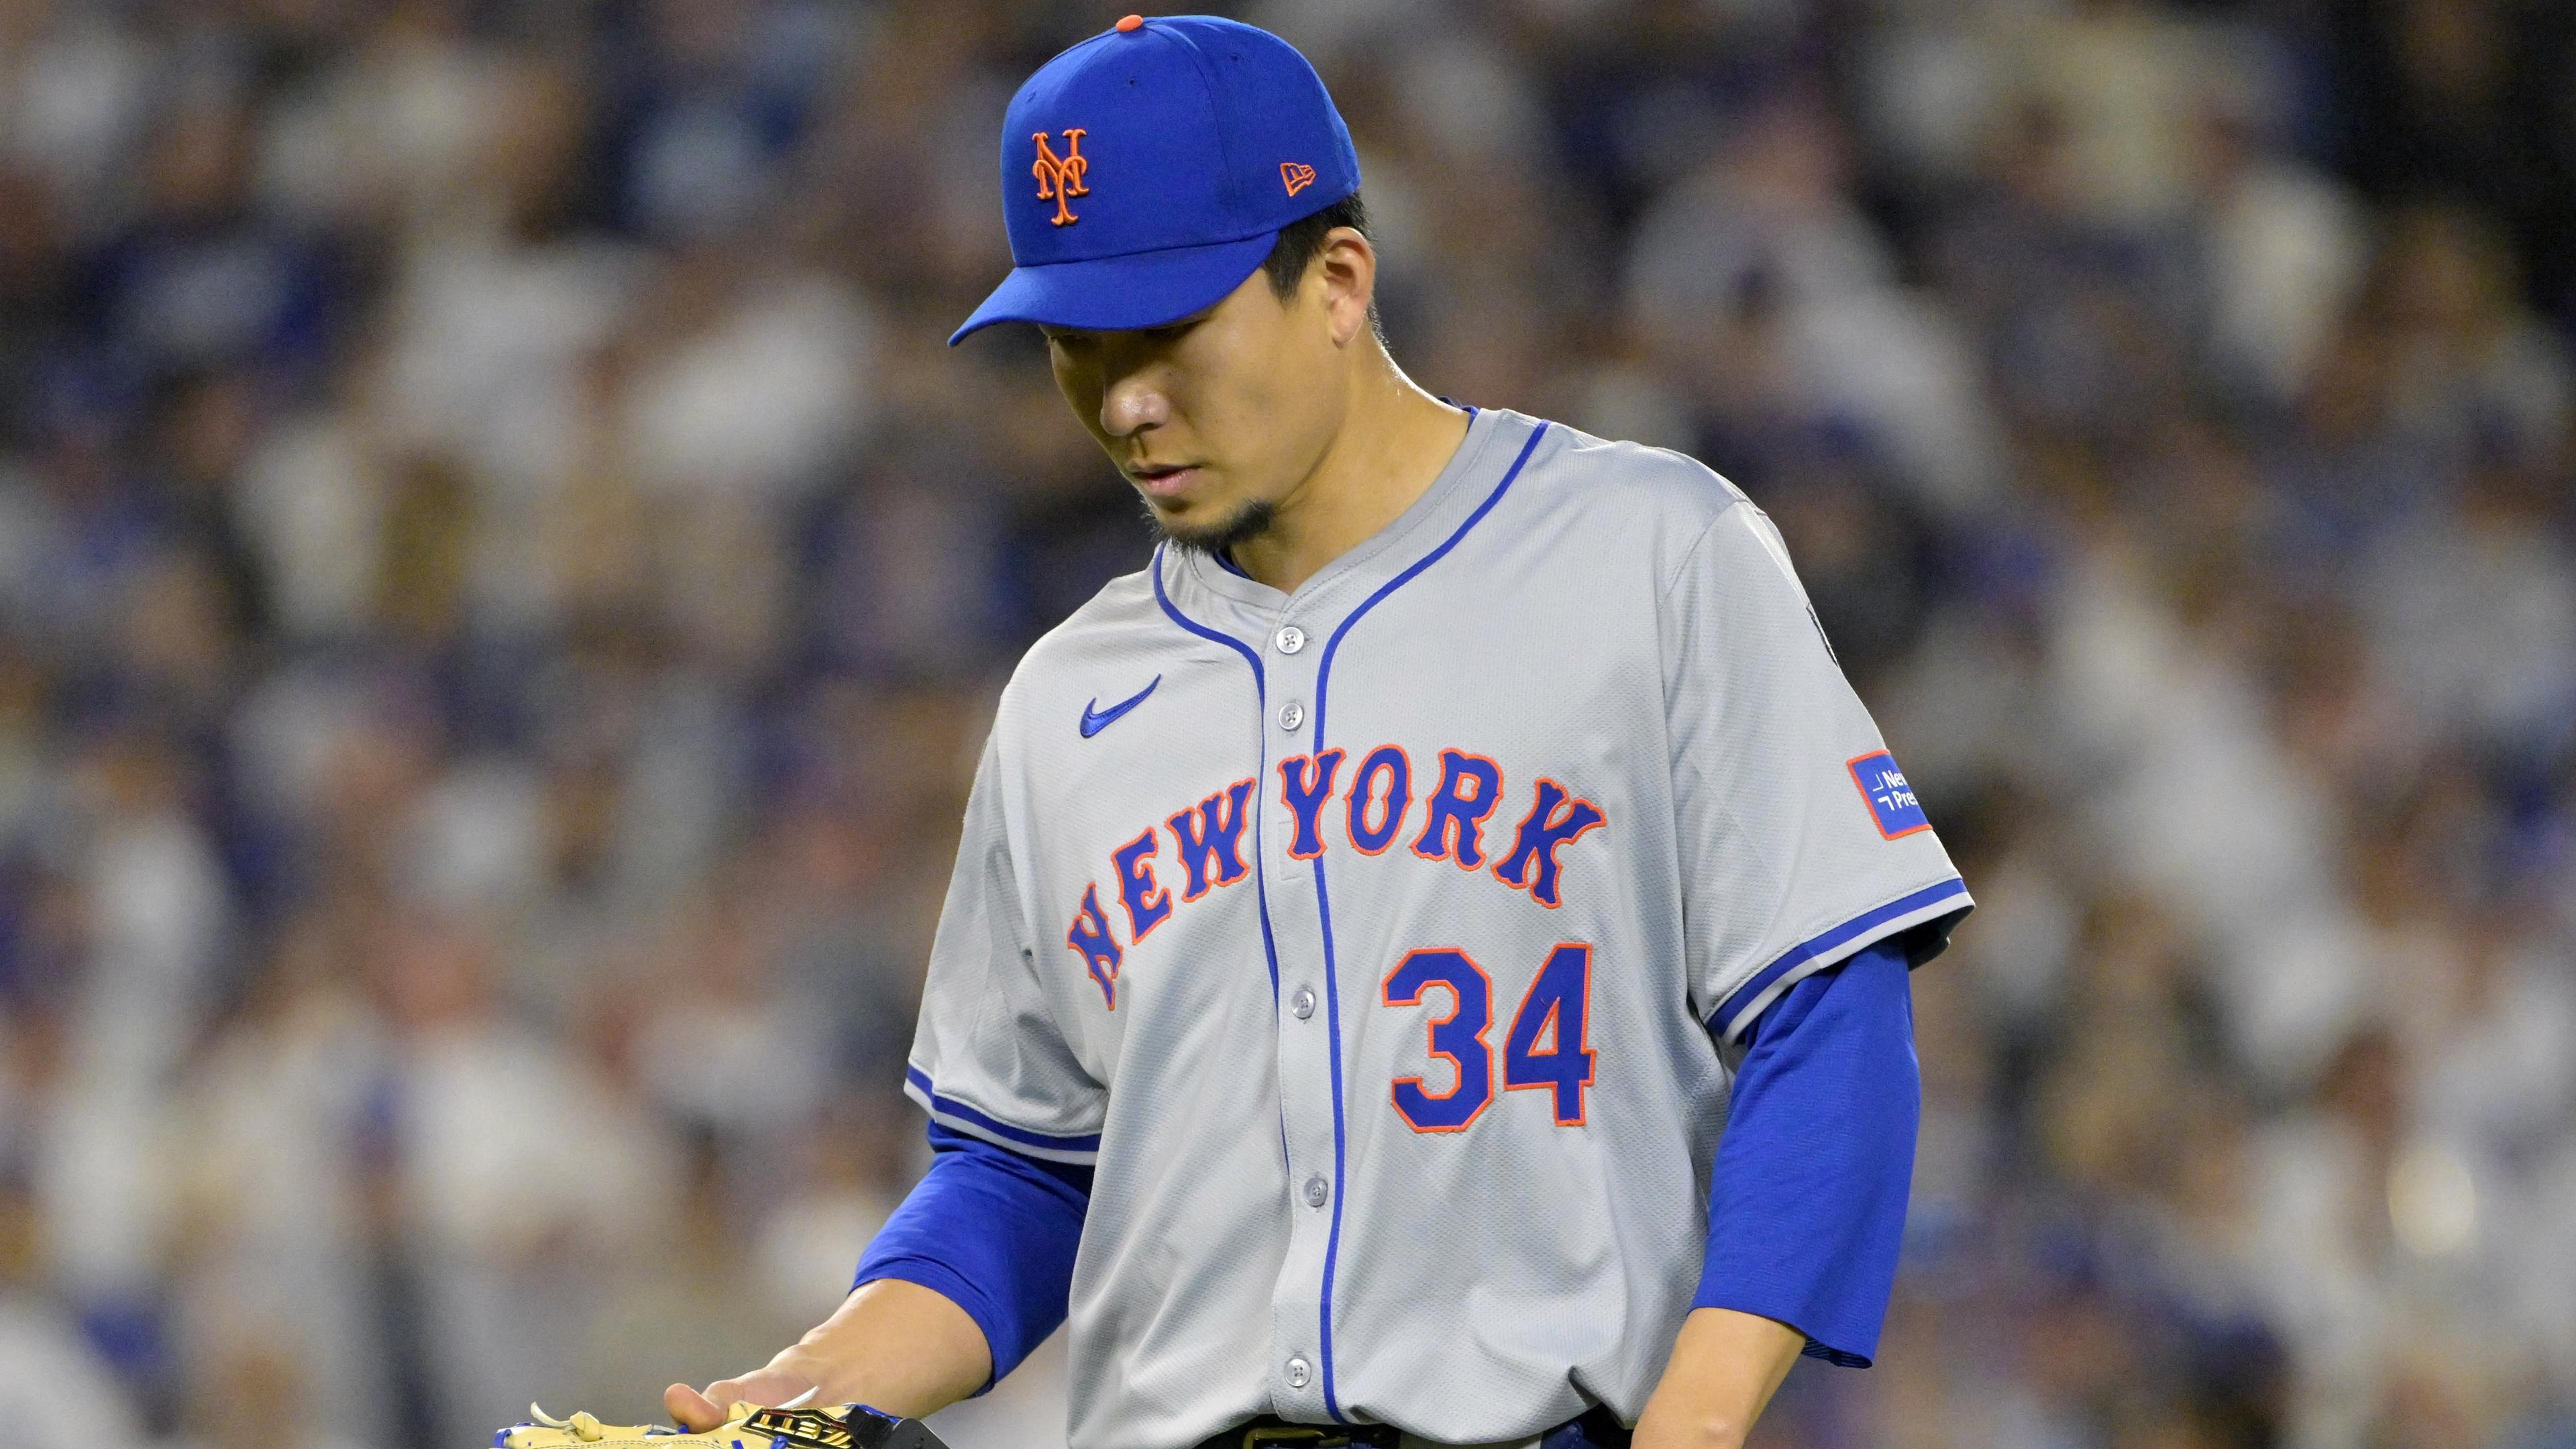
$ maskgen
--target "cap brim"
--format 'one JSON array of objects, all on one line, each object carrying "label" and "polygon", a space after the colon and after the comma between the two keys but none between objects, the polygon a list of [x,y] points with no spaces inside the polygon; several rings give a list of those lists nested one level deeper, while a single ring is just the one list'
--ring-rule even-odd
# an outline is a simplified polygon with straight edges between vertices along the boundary
[{"label": "cap brim", "polygon": [[1015,268],[948,340],[952,346],[971,333],[996,323],[1021,322],[1087,330],[1131,330],[1163,326],[1215,305],[1235,289],[1269,256],[1277,233],[1266,233],[1240,240],[1127,254],[1120,256]]}]

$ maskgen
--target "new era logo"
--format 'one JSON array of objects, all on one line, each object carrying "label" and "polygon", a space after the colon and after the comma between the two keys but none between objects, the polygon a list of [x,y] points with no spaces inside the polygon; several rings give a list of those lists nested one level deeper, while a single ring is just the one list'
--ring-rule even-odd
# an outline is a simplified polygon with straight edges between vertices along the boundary
[{"label": "new era logo", "polygon": [[1904,775],[1889,752],[1881,751],[1847,761],[1847,768],[1869,807],[1880,834],[1889,841],[1931,828],[1928,819]]},{"label": "new era logo", "polygon": [[1283,161],[1280,166],[1280,173],[1288,194],[1292,196],[1314,182],[1317,173],[1310,165]]}]

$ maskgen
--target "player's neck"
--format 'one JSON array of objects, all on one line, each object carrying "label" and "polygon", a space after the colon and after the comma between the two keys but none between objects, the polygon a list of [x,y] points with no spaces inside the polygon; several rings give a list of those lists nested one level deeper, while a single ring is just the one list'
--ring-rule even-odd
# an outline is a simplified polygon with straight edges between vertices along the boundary
[{"label": "player's neck", "polygon": [[1391,524],[1430,488],[1465,439],[1470,414],[1423,391],[1382,354],[1354,380],[1353,403],[1338,434],[1305,480],[1282,500],[1270,528],[1230,552],[1234,563],[1256,581],[1290,593],[1331,562]]}]

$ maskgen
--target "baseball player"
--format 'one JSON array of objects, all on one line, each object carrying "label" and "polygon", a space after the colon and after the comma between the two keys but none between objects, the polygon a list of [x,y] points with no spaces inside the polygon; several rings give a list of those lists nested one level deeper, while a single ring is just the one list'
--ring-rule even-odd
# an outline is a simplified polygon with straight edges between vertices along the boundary
[{"label": "baseball player", "polygon": [[1890,1295],[1919,1105],[1906,982],[1971,904],[1921,805],[1835,663],[1770,521],[1728,483],[1689,458],[1425,393],[1389,359],[1372,320],[1376,268],[1350,136],[1313,69],[1280,39],[1219,18],[1129,18],[1046,63],[1008,105],[1000,168],[1015,269],[958,331],[1034,323],[1071,409],[1140,495],[1164,542],[1028,651],[1005,691],[974,782],[907,1074],[937,1150],[933,1168],[870,1247],[843,1307],[764,1369],[666,1399],[685,1428],[714,1428],[729,1405],[854,1401],[915,1416],[985,1389],[1070,1319],[1069,1441],[1077,1449],[1187,1449],[1203,1445],[1717,1446],[1738,1444],[1799,1352],[1865,1365]]}]

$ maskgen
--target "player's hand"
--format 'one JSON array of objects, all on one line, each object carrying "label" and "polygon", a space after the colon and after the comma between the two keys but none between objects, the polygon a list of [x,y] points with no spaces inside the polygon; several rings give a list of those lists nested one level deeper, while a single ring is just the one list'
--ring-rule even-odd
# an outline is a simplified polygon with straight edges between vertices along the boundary
[{"label": "player's hand", "polygon": [[704,1432],[724,1423],[730,1404],[747,1401],[764,1407],[865,1404],[891,1415],[920,1418],[975,1393],[991,1376],[991,1356],[981,1328],[966,1311],[936,1291],[902,1280],[881,1278],[853,1291],[831,1316],[760,1369],[698,1389],[675,1383],[665,1390],[665,1404],[675,1422],[690,1432]]},{"label": "player's hand", "polygon": [[778,1407],[816,1390],[818,1378],[792,1361],[793,1348],[769,1365],[736,1378],[712,1382],[702,1391],[681,1383],[673,1383],[665,1389],[664,1404],[678,1426],[692,1432],[705,1432],[725,1423],[729,1407],[736,1402],[750,1402],[765,1407]]}]

